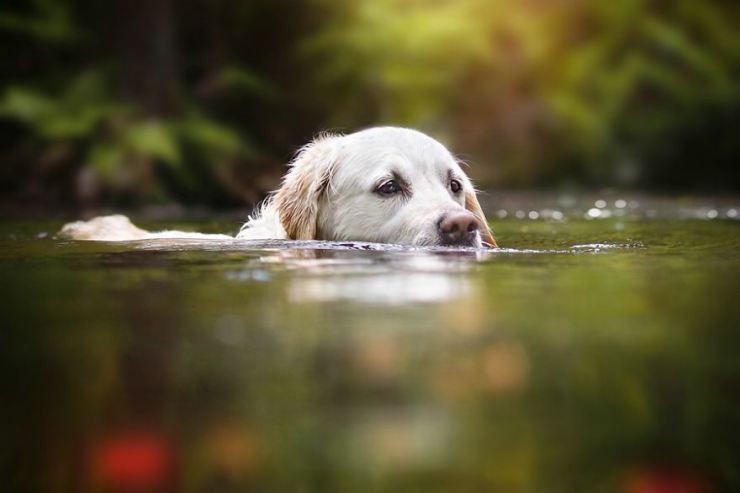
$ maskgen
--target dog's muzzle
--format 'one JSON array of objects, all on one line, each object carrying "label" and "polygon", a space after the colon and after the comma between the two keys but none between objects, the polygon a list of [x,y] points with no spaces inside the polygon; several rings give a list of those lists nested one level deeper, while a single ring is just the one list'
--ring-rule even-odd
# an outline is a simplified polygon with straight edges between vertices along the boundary
[{"label": "dog's muzzle", "polygon": [[449,212],[442,215],[437,224],[438,233],[441,245],[461,245],[468,246],[475,245],[480,225],[476,217],[471,213],[466,210]]}]

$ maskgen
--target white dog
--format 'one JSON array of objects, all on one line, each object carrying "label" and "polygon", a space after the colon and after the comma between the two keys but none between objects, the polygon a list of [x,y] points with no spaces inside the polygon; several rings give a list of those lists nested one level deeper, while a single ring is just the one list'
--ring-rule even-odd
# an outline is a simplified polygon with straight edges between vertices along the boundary
[{"label": "white dog", "polygon": [[[237,235],[236,239],[275,239],[361,241],[413,245],[497,246],[478,201],[472,184],[450,152],[439,142],[415,130],[392,127],[378,127],[346,135],[322,135],[300,150],[285,176],[279,189],[268,198],[257,213],[249,218]],[[156,238],[203,238],[226,239],[230,236],[172,231],[149,232],[136,227],[123,215],[101,217],[85,222],[79,221],[65,225],[60,233],[65,237],[82,240],[122,241]]]}]

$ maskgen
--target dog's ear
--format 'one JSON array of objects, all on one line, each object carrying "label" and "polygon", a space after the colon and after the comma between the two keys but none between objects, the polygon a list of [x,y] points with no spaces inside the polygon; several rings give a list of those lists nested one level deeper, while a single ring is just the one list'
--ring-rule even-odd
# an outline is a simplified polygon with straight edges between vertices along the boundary
[{"label": "dog's ear", "polygon": [[285,176],[281,186],[275,194],[273,201],[279,213],[281,223],[290,239],[299,240],[309,240],[316,239],[318,212],[320,198],[327,188],[337,162],[335,141],[338,137],[329,134],[325,134],[320,136],[300,150],[290,165],[290,170]]},{"label": "dog's ear", "polygon": [[478,201],[475,191],[471,190],[466,192],[465,197],[465,208],[472,213],[478,219],[481,228],[480,230],[482,242],[487,246],[494,248],[498,247],[484,214]]}]

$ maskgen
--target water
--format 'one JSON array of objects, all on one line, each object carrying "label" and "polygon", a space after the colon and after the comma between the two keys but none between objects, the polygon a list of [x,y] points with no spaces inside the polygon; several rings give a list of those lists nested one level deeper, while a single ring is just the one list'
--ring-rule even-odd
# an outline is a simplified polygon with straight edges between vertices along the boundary
[{"label": "water", "polygon": [[[4,491],[334,491],[679,492],[740,491],[740,302],[740,227],[734,205],[646,200],[603,204],[582,198],[535,204],[528,200],[489,211],[501,251],[400,248],[366,244],[169,241],[109,244],[62,241],[52,237],[63,221],[5,221],[0,228],[0,297],[2,301],[0,454]],[[233,220],[179,222],[176,226],[208,231],[234,231],[239,225]],[[143,220],[147,226],[172,224]]]}]

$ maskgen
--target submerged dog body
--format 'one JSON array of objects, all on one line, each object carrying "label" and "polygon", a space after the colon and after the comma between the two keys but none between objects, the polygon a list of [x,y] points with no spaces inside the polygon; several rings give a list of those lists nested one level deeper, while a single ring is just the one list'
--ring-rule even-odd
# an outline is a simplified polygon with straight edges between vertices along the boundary
[{"label": "submerged dog body", "polygon": [[[322,135],[300,150],[280,186],[248,220],[237,234],[236,239],[273,239],[362,241],[414,245],[497,246],[479,204],[472,184],[450,152],[440,143],[428,136],[415,130],[392,127],[377,127],[347,135]],[[150,232],[137,228],[123,216],[106,216],[83,222],[68,223],[62,230],[62,235],[75,239],[118,241],[154,238],[230,238],[224,235],[210,235],[174,231]]]}]

